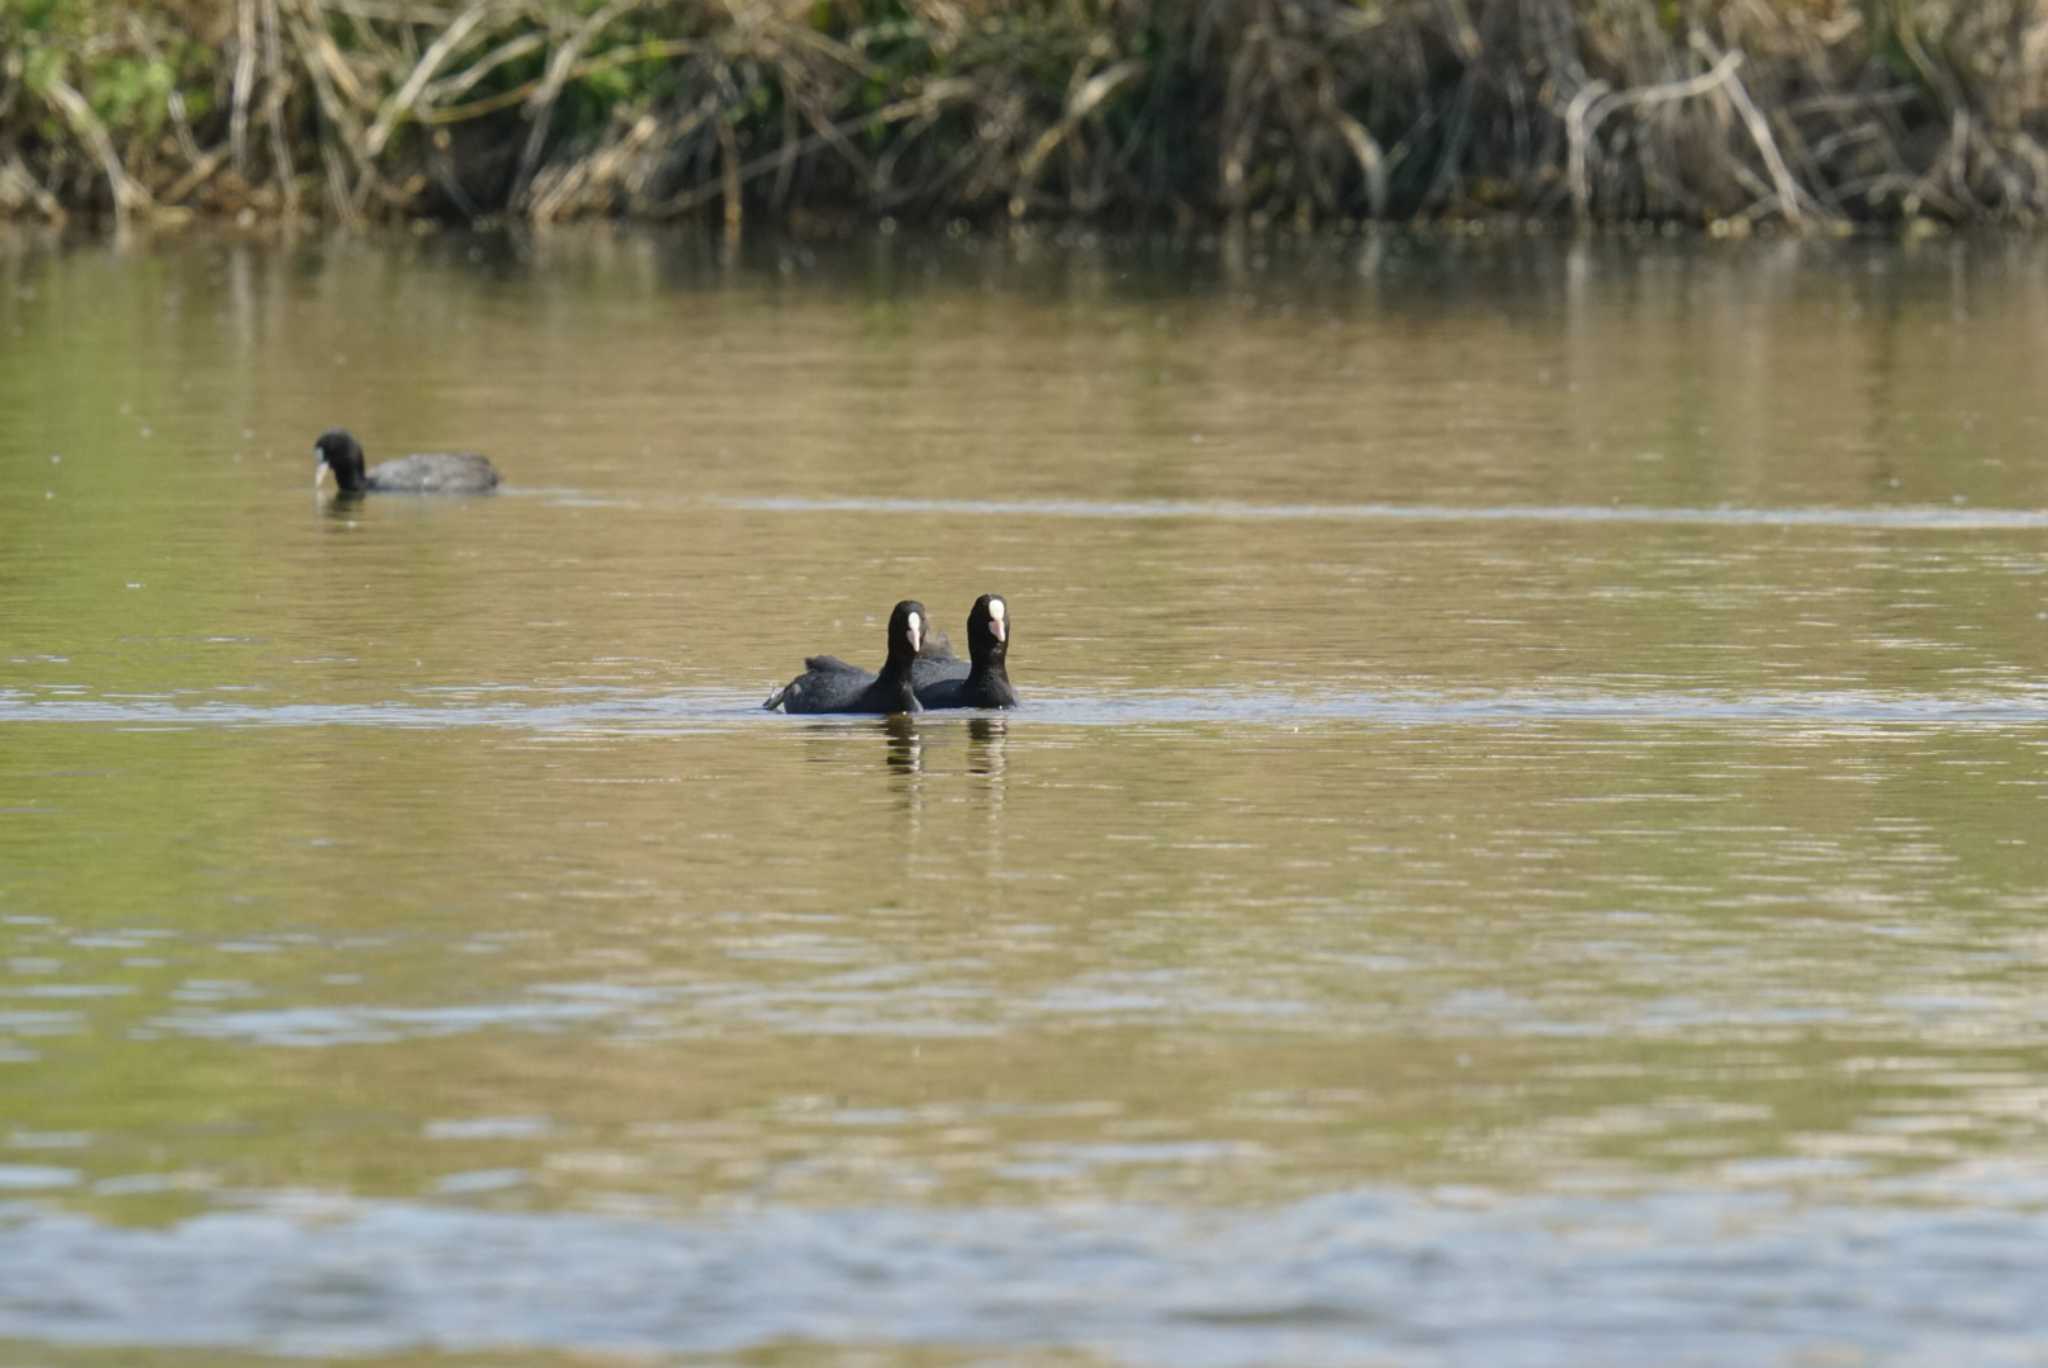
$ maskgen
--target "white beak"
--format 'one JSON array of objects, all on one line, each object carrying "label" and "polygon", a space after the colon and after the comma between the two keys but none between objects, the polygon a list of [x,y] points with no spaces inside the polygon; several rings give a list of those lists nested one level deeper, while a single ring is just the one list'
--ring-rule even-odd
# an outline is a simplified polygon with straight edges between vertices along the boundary
[{"label": "white beak", "polygon": [[314,486],[316,491],[321,491],[331,484],[337,483],[333,468],[326,460],[322,458],[317,465]]},{"label": "white beak", "polygon": [[1006,642],[1006,609],[1002,599],[993,600],[990,606],[990,623],[992,635],[997,642]]},{"label": "white beak", "polygon": [[914,612],[908,615],[907,625],[910,645],[914,654],[921,650],[922,634],[922,625],[920,616]]}]

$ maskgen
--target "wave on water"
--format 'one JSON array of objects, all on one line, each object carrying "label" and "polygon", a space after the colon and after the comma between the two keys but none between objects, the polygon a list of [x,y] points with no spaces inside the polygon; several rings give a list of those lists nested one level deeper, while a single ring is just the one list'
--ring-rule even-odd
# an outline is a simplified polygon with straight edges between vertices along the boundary
[{"label": "wave on water", "polygon": [[984,515],[1087,519],[1171,519],[1241,521],[1324,521],[1651,524],[1751,527],[1818,527],[1942,531],[2001,529],[2048,530],[2048,510],[1976,508],[1964,505],[1845,508],[1816,507],[1766,508],[1732,506],[1560,505],[1473,506],[1377,503],[1329,504],[1158,499],[1140,500],[1029,499],[999,500],[773,496],[712,499],[716,506],[754,512]]},{"label": "wave on water", "polygon": [[[196,1347],[305,1355],[394,1353],[424,1345],[462,1353],[522,1347],[570,1352],[727,1353],[791,1343],[1087,1350],[1122,1362],[1209,1366],[1403,1359],[1509,1365],[1645,1359],[1773,1363],[1820,1352],[1937,1362],[2031,1359],[2048,1333],[2039,1280],[2040,1182],[2022,1203],[1933,1177],[1871,1183],[1867,1204],[1803,1202],[1778,1194],[1679,1192],[1630,1197],[1515,1196],[1366,1189],[1266,1207],[1211,1209],[1113,1203],[1044,1208],[754,1208],[732,1216],[475,1210],[465,1205],[294,1193],[241,1194],[174,1225],[117,1226],[26,1197],[0,1206],[0,1340],[70,1345]],[[501,1195],[524,1181],[516,1169],[477,1184]]]},{"label": "wave on water", "polygon": [[[1026,706],[1004,717],[1014,726],[1149,726],[1220,724],[1265,727],[1345,724],[1392,727],[1564,724],[1887,725],[1934,727],[2048,727],[2048,689],[1942,694],[1854,691],[1732,693],[1698,690],[1595,691],[1530,689],[1495,691],[1289,691],[1215,689],[1139,690],[1113,695],[1067,690],[1034,690]],[[788,717],[763,711],[755,694],[703,688],[654,694],[594,689],[531,691],[482,686],[425,691],[410,700],[377,703],[257,702],[245,692],[150,696],[93,696],[70,690],[0,690],[0,724],[41,722],[151,729],[361,727],[393,730],[487,728],[539,732],[725,732],[767,725],[818,727],[873,725],[878,719],[859,716]],[[940,727],[985,714],[943,712],[919,715],[918,726]]]}]

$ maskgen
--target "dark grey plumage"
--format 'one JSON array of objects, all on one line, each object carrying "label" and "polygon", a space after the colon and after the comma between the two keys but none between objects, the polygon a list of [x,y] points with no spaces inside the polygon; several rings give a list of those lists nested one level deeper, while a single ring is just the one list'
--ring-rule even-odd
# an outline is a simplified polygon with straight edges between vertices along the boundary
[{"label": "dark grey plumage", "polygon": [[806,672],[771,694],[762,706],[795,714],[830,713],[899,713],[920,711],[913,677],[928,618],[921,603],[907,599],[895,605],[888,624],[888,656],[880,674],[871,674],[830,656],[808,657]]},{"label": "dark grey plumage", "polygon": [[340,428],[323,433],[315,442],[316,489],[331,475],[340,494],[355,495],[372,492],[431,494],[473,494],[489,492],[499,484],[500,476],[486,457],[472,453],[427,453],[407,455],[366,469],[363,448],[349,432]]},{"label": "dark grey plumage", "polygon": [[[958,682],[965,679],[970,671],[970,663],[953,655],[948,645],[941,641],[935,650],[928,645],[912,662],[912,685],[920,697],[930,687],[948,681]],[[799,680],[815,675],[853,676],[856,683],[863,685],[876,677],[875,673],[832,655],[818,655],[805,658],[806,673]]]}]

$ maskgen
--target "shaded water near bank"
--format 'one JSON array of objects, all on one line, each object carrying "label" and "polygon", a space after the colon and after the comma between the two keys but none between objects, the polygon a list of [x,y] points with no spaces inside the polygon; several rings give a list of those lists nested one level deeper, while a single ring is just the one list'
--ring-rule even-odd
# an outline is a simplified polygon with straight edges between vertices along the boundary
[{"label": "shaded water near bank", "polygon": [[[692,241],[597,232],[534,240],[187,242],[145,251],[0,239],[0,1337],[9,1363],[245,1363],[304,1353],[546,1364],[602,1355],[1176,1363],[1870,1361],[2039,1354],[2048,1205],[2048,1011],[2037,982],[2048,903],[2048,474],[2033,364],[2048,317],[2048,258],[2031,244],[1678,246],[1390,240],[1269,248],[895,238],[720,259]],[[1017,714],[792,720],[757,706],[812,650],[877,661],[889,603],[915,594],[954,635],[982,590],[1011,600]],[[459,445],[490,451],[509,483],[491,499],[313,501],[311,438],[340,422],[377,456]]]}]

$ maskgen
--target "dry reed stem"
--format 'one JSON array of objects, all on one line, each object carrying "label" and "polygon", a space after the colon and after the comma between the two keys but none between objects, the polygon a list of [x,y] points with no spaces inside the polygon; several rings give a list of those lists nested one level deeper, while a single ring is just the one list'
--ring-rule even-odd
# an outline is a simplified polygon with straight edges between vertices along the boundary
[{"label": "dry reed stem", "polygon": [[644,4],[648,0],[612,0],[590,16],[550,58],[546,79],[528,102],[526,110],[530,127],[511,196],[514,205],[523,201],[539,164],[555,105],[583,48],[600,32],[616,19]]},{"label": "dry reed stem", "polygon": [[249,107],[253,93],[257,57],[255,0],[236,0],[237,51],[232,82],[230,140],[234,168],[245,177],[248,169],[247,138]]},{"label": "dry reed stem", "polygon": [[1565,112],[1569,148],[1567,175],[1576,215],[1582,219],[1590,217],[1591,191],[1587,176],[1587,154],[1601,122],[1613,111],[1633,104],[1646,106],[1695,98],[1713,92],[1731,77],[1742,56],[1737,51],[1724,54],[1710,71],[1685,79],[1622,92],[1612,92],[1603,81],[1593,80],[1574,95]]},{"label": "dry reed stem", "polygon": [[1807,219],[1801,204],[1804,199],[1781,153],[1766,121],[1750,96],[1739,72],[1743,56],[1738,50],[1720,54],[1706,35],[1695,32],[1692,43],[1702,55],[1718,63],[1725,57],[1734,59],[1723,84],[1765,163],[1773,183],[1778,211],[1794,227],[1802,227]]},{"label": "dry reed stem", "polygon": [[107,130],[82,94],[64,80],[51,78],[44,84],[44,93],[87,142],[100,163],[112,196],[116,214],[121,217],[153,207],[153,199],[142,185],[129,176]]},{"label": "dry reed stem", "polygon": [[231,157],[232,149],[230,145],[224,144],[200,156],[191,167],[162,193],[160,198],[163,203],[174,205],[181,203],[214,176]]},{"label": "dry reed stem", "polygon": [[295,215],[299,208],[296,168],[283,116],[284,107],[290,93],[283,50],[283,28],[277,0],[261,0],[261,9],[266,78],[269,88],[264,119],[269,130],[275,174],[282,187],[286,214]]},{"label": "dry reed stem", "polygon": [[[963,102],[972,96],[971,83],[955,82],[935,85],[916,98],[888,106],[869,115],[838,125],[835,132],[844,135],[901,122],[937,112],[949,104]],[[824,135],[816,134],[737,167],[736,178],[741,185],[825,145],[829,141]],[[686,216],[729,189],[724,180],[679,194],[664,203],[648,207],[650,217],[671,218]]]},{"label": "dry reed stem", "polygon": [[1069,140],[1092,111],[1114,92],[1144,72],[1145,62],[1126,60],[1090,77],[1073,92],[1059,121],[1039,136],[1025,155],[1016,172],[1017,190],[1010,201],[1012,216],[1021,216],[1024,194],[1036,179],[1041,168],[1054,151]]},{"label": "dry reed stem", "polygon": [[46,220],[53,224],[62,224],[68,217],[59,199],[33,175],[22,161],[18,153],[10,153],[6,163],[0,166],[0,187],[11,187],[36,207]]},{"label": "dry reed stem", "polygon": [[[457,74],[431,84],[421,98],[421,104],[436,106],[465,93],[502,65],[545,49],[546,41],[540,34],[524,33],[507,40]],[[531,86],[522,88],[517,92],[522,100]]]},{"label": "dry reed stem", "polygon": [[477,0],[446,28],[419,59],[404,82],[383,104],[364,139],[363,151],[370,160],[378,157],[400,120],[410,115],[426,86],[440,66],[467,38],[469,34],[498,8],[502,0]]}]

